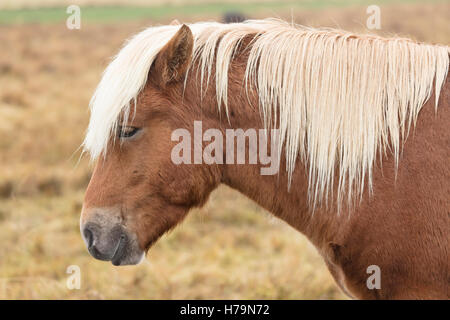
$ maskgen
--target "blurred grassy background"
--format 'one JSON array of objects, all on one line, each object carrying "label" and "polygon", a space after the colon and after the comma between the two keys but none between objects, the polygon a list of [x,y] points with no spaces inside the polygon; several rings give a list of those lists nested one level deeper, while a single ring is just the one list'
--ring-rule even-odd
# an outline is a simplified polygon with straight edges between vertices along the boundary
[{"label": "blurred grassy background", "polygon": [[[169,22],[175,18],[183,22],[206,20],[220,20],[225,11],[241,11],[251,18],[280,17],[306,25],[336,27],[365,33],[366,7],[370,4],[381,5],[382,29],[377,32],[383,35],[399,35],[433,43],[450,44],[450,1],[366,1],[362,0],[280,1],[249,1],[242,3],[219,1],[156,0],[147,8],[144,0],[120,1],[85,0],[76,2],[82,5],[82,30],[67,30],[65,7],[72,1],[40,0],[3,0],[0,4],[0,285],[0,299],[46,298],[106,298],[169,299],[228,298],[345,299],[334,283],[319,255],[303,236],[261,209],[255,204],[231,189],[222,187],[214,193],[206,206],[200,210],[194,210],[183,224],[162,239],[151,249],[145,262],[139,266],[118,268],[90,257],[80,237],[78,223],[84,190],[92,170],[85,158],[78,162],[77,149],[82,140],[89,116],[87,104],[103,70],[126,38],[152,24]],[[70,265],[77,265],[81,267],[82,283],[80,290],[67,290],[65,269]]]}]

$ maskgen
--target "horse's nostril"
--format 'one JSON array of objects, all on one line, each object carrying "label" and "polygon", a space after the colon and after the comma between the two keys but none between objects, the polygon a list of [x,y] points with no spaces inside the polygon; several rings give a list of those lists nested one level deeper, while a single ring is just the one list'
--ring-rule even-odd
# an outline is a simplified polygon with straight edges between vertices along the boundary
[{"label": "horse's nostril", "polygon": [[94,240],[93,232],[87,227],[86,227],[83,232],[84,234],[85,240],[86,238],[88,248],[91,248],[93,244]]},{"label": "horse's nostril", "polygon": [[112,228],[108,228],[104,226],[102,229],[98,223],[88,222],[83,228],[82,233],[89,252],[95,259],[106,261],[110,261],[114,258],[116,263],[120,263],[120,259],[127,244],[127,236],[120,225],[117,225]]}]

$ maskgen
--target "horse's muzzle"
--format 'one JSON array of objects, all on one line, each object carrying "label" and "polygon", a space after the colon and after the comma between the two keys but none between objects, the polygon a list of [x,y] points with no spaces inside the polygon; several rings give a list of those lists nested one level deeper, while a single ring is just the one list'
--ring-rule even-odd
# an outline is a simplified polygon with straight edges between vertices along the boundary
[{"label": "horse's muzzle", "polygon": [[107,235],[108,241],[103,245],[100,244],[101,235],[100,234],[100,228],[97,224],[93,223],[88,223],[84,228],[83,233],[89,252],[94,258],[105,261],[111,261],[115,265],[120,265],[121,258],[124,255],[128,240],[127,236],[120,226],[117,226],[111,230],[109,235]]},{"label": "horse's muzzle", "polygon": [[127,230],[117,219],[114,219],[114,213],[109,210],[104,209],[98,210],[93,209],[96,211],[88,215],[87,221],[81,223],[81,232],[86,245],[90,254],[96,259],[104,261],[111,261],[113,265],[126,265],[137,264],[142,260],[143,252],[139,247],[137,243],[136,235]]}]

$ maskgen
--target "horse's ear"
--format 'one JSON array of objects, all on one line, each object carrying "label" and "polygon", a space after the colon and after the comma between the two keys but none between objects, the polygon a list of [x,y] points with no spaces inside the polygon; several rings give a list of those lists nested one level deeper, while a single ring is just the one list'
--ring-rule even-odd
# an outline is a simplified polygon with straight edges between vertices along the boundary
[{"label": "horse's ear", "polygon": [[183,24],[177,32],[161,50],[155,60],[154,67],[152,71],[156,84],[163,88],[169,83],[181,80],[188,68],[191,61],[194,41],[193,35],[189,27]]}]

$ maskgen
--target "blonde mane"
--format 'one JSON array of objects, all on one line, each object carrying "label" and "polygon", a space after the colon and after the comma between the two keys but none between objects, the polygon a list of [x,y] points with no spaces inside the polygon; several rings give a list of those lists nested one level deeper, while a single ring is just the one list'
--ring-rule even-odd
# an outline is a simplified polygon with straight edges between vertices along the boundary
[{"label": "blonde mane", "polygon": [[[194,57],[202,80],[215,79],[218,109],[222,104],[227,112],[228,70],[237,47],[247,35],[256,35],[249,46],[249,55],[244,79],[247,90],[252,86],[257,88],[260,109],[266,126],[277,126],[280,130],[279,149],[285,148],[286,166],[290,184],[297,158],[301,159],[309,172],[309,200],[313,208],[333,195],[335,170],[338,170],[337,197],[339,205],[346,193],[349,204],[353,195],[362,196],[366,179],[370,191],[372,184],[372,170],[377,153],[384,155],[390,149],[397,165],[401,146],[407,136],[412,123],[416,122],[419,112],[434,90],[437,104],[440,92],[447,75],[449,64],[449,47],[422,44],[406,39],[389,39],[368,35],[357,35],[331,29],[316,29],[290,24],[277,20],[251,20],[237,24],[199,23],[189,25],[194,35]],[[109,139],[114,139],[119,119],[126,121],[131,106],[146,83],[149,70],[158,53],[180,27],[171,25],[150,28],[138,34],[127,43],[107,68],[90,102],[91,118],[83,145],[93,159],[105,154]]]}]

